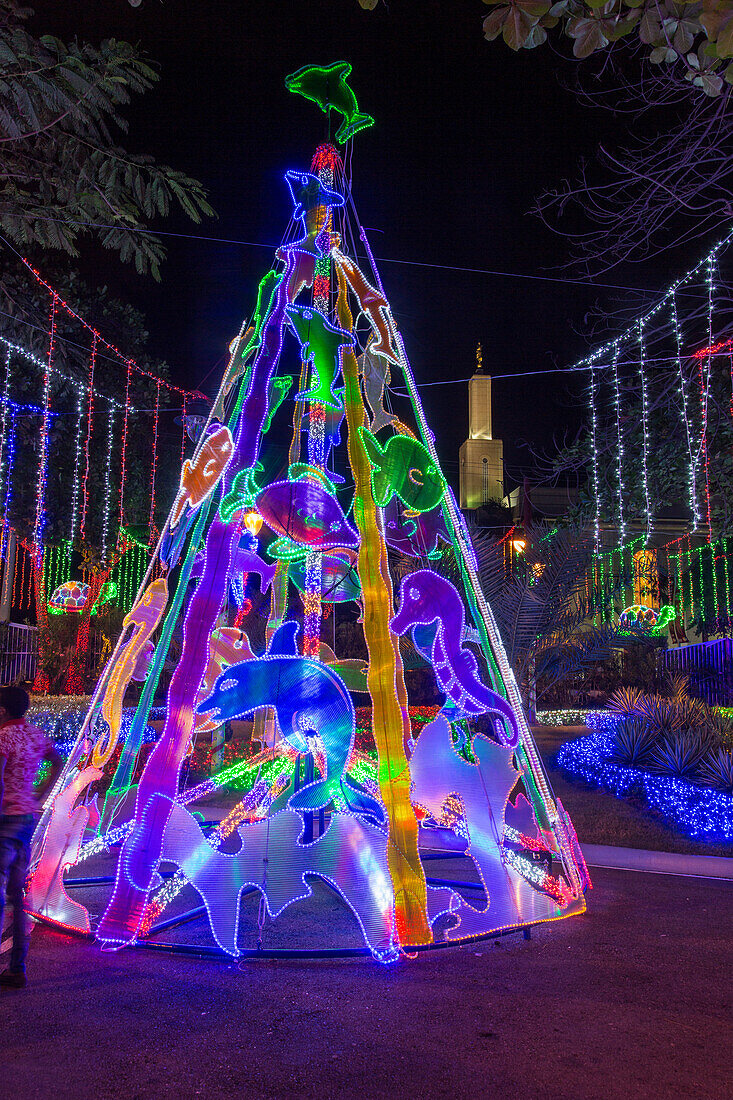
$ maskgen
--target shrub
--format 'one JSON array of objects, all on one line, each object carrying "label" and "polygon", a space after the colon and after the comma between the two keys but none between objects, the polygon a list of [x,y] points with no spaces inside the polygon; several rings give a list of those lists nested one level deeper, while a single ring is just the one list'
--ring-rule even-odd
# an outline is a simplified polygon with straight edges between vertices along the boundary
[{"label": "shrub", "polygon": [[683,727],[683,715],[675,701],[665,699],[657,694],[651,696],[641,696],[637,704],[637,713],[646,720],[655,737],[674,739]]},{"label": "shrub", "polygon": [[648,726],[642,719],[630,717],[619,722],[612,736],[612,757],[620,763],[631,765],[638,765],[647,763],[654,745],[655,739]]},{"label": "shrub", "polygon": [[642,693],[636,688],[623,687],[614,691],[609,698],[608,706],[611,711],[627,716],[631,716],[638,713],[638,708],[639,700],[643,698]]},{"label": "shrub", "polygon": [[706,751],[706,746],[700,738],[693,731],[683,730],[675,739],[663,739],[655,748],[651,756],[651,762],[654,769],[660,773],[681,777],[690,777],[696,772]]},{"label": "shrub", "polygon": [[733,716],[725,713],[718,709],[711,709],[709,715],[707,724],[717,743],[728,750],[733,749]]},{"label": "shrub", "polygon": [[699,768],[699,774],[701,779],[705,784],[728,793],[733,793],[733,755],[724,749],[719,749],[702,759]]}]

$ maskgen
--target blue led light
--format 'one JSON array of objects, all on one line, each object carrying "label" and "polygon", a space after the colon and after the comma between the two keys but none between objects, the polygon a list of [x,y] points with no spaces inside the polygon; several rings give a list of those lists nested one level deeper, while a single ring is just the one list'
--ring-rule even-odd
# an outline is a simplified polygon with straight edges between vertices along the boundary
[{"label": "blue led light", "polygon": [[657,810],[678,829],[694,839],[705,841],[733,841],[733,795],[713,790],[680,778],[653,774],[641,768],[620,765],[609,759],[612,749],[612,730],[595,731],[592,735],[567,742],[561,747],[557,757],[558,764],[572,774],[592,783],[605,788],[618,797],[641,793],[652,808]]}]

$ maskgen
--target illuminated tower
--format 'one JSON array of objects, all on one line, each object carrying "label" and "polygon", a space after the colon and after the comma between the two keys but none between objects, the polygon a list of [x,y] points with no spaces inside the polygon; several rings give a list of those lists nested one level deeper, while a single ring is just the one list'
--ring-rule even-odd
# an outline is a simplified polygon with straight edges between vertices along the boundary
[{"label": "illuminated tower", "polygon": [[481,343],[477,347],[477,362],[476,371],[469,382],[469,436],[460,448],[459,457],[460,479],[460,508],[465,509],[475,509],[492,500],[501,500],[504,495],[503,441],[492,437],[491,388],[491,377],[483,371]]}]

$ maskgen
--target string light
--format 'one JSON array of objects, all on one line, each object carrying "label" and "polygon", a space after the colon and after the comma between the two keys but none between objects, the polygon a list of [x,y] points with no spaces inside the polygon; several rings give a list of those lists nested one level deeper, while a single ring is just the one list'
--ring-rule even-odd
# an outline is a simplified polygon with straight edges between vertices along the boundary
[{"label": "string light", "polygon": [[124,496],[127,465],[126,464],[128,431],[128,423],[130,407],[130,390],[132,371],[132,360],[127,360],[127,368],[122,440],[121,453],[121,463],[119,501],[119,524],[120,528],[124,527]]},{"label": "string light", "polygon": [[[65,312],[84,328],[122,363],[127,366],[129,364],[134,371],[150,381],[157,383],[159,378],[139,366],[133,359],[129,359],[114,345],[105,339],[77,312],[71,307],[25,258],[20,257],[24,264],[40,284],[49,292],[56,302],[57,306],[61,306]],[[164,380],[160,380],[167,389],[183,396],[184,404],[187,398],[198,398],[206,401],[205,396],[197,391],[187,391]]]},{"label": "string light", "polygon": [[598,731],[590,736],[569,741],[562,745],[557,757],[559,765],[572,774],[610,790],[617,798],[638,792],[642,793],[651,807],[658,810],[679,829],[694,839],[712,841],[718,839],[733,840],[733,796],[675,777],[652,774],[641,768],[617,764],[611,759],[613,744],[609,734]]},{"label": "string light", "polygon": [[[10,523],[10,509],[16,449],[16,421],[15,412],[12,411],[10,421],[10,428],[7,449],[5,495],[3,507],[3,519],[2,534],[0,538],[0,558],[4,558],[8,547],[8,534]],[[3,578],[3,592],[8,584]]]},{"label": "string light", "polygon": [[80,491],[80,467],[82,447],[83,409],[83,390],[77,389],[77,419],[75,443],[74,471],[72,492],[70,533],[68,546],[71,547],[75,541],[79,517]]},{"label": "string light", "polygon": [[88,504],[88,481],[90,466],[90,447],[93,428],[94,392],[94,380],[96,361],[98,334],[94,330],[92,341],[89,369],[87,420],[87,431],[85,443],[85,464],[83,482],[83,499],[80,534],[83,542],[86,532],[86,520]]},{"label": "string light", "polygon": [[693,440],[693,433],[687,377],[683,369],[681,352],[682,338],[677,312],[676,291],[670,296],[670,306],[671,318],[675,336],[676,365],[680,381],[681,413],[684,426],[689,458],[688,477],[688,486],[689,498],[694,530],[699,527],[700,519],[697,491],[697,475],[695,455]]},{"label": "string light", "polygon": [[700,390],[701,424],[701,449],[703,465],[706,509],[707,535],[708,542],[712,541],[712,527],[707,430],[708,422],[708,402],[709,390],[712,368],[712,320],[713,306],[714,272],[716,254],[715,249],[707,258],[708,281],[708,352],[705,371],[703,369],[703,357],[697,358]]},{"label": "string light", "polygon": [[645,545],[649,543],[652,521],[648,477],[649,435],[647,383],[644,358],[644,327],[641,320],[638,325],[639,361],[639,373],[641,385],[643,441],[642,466],[642,481],[644,493],[646,517],[646,538]]},{"label": "string light", "polygon": [[34,555],[39,566],[42,558],[42,545],[45,526],[45,499],[48,470],[50,392],[51,378],[55,347],[57,302],[58,298],[54,291],[52,298],[49,333],[49,346],[47,363],[44,370],[43,387],[43,421],[41,433],[36,500],[36,512],[33,536]]},{"label": "string light", "polygon": [[632,322],[621,335],[608,342],[574,363],[570,369],[574,370],[588,368],[592,362],[612,354],[615,345],[636,339],[638,332],[639,326],[644,327],[658,314],[662,311],[676,291],[684,284],[688,282],[702,269],[707,266],[710,258],[723,251],[733,239],[733,229],[731,229],[701,260],[682,277],[673,283],[650,310]]},{"label": "string light", "polygon": [[105,481],[102,532],[101,542],[102,546],[102,560],[106,562],[108,554],[109,528],[112,488],[111,475],[113,446],[114,442],[114,429],[115,405],[110,401],[109,406],[108,421],[107,454],[105,473]]},{"label": "string light", "polygon": [[9,398],[11,375],[11,348],[7,345],[6,350],[5,373],[3,393],[3,397],[2,420],[0,428],[0,496],[2,495],[3,477],[3,461],[7,466],[6,445],[7,421],[9,410]]},{"label": "string light", "polygon": [[624,454],[623,432],[621,421],[621,401],[618,364],[619,356],[619,345],[617,341],[614,347],[613,364],[614,404],[616,423],[617,453],[616,457],[618,494],[617,498],[618,510],[618,531],[620,544],[624,543],[626,536],[626,528],[624,510],[624,493],[623,476]]},{"label": "string light", "polygon": [[596,399],[595,367],[592,363],[590,371],[591,436],[592,460],[592,476],[594,507],[594,542],[595,552],[598,553],[600,548],[600,501],[597,444],[597,422]]},{"label": "string light", "polygon": [[182,424],[180,455],[181,465],[183,462],[185,453],[186,439],[187,411],[187,401],[184,395],[183,401],[181,418]]},{"label": "string light", "polygon": [[156,540],[155,513],[158,434],[159,423],[160,393],[161,385],[158,381],[156,388],[156,395],[154,412],[153,431],[153,445],[151,466],[150,491],[149,534],[149,544],[152,546]]}]

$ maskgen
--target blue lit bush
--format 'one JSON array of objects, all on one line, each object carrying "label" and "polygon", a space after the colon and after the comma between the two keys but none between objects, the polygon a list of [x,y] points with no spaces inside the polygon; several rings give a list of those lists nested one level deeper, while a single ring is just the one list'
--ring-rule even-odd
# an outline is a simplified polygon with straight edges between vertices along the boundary
[{"label": "blue lit bush", "polygon": [[[618,763],[614,756],[616,749],[614,729],[595,729],[590,735],[567,742],[561,747],[557,758],[559,765],[573,775],[595,785],[603,787],[620,798],[637,794],[678,829],[693,838],[702,841],[733,841],[733,793],[723,788],[731,755],[721,749],[700,759],[696,767],[695,781],[670,775],[654,774],[649,768]],[[717,790],[702,783],[709,780],[710,769],[715,773]],[[717,756],[718,751],[727,758],[727,765]]]},{"label": "blue lit bush", "polygon": [[648,727],[642,720],[633,717],[620,720],[611,734],[612,756],[616,762],[631,765],[643,765],[648,764],[655,748],[655,739]]},{"label": "blue lit bush", "polygon": [[[63,709],[56,706],[46,707],[42,704],[34,704],[29,708],[28,720],[47,733],[62,756],[67,757],[76,741],[87,711],[85,707],[72,704]],[[120,737],[121,743],[126,739],[135,711],[135,707],[123,709]],[[158,735],[150,726],[146,726],[143,740],[147,743],[156,739]],[[97,720],[96,730],[100,733],[106,724],[100,714]],[[149,716],[151,721],[160,716],[154,709]]]}]

